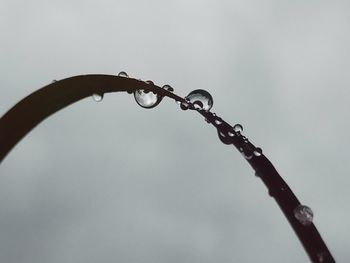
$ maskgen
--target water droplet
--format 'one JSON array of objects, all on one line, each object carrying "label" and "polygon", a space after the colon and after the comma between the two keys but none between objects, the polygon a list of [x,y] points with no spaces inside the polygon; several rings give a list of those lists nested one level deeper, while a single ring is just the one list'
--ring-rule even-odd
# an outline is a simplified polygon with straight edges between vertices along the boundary
[{"label": "water droplet", "polygon": [[236,124],[233,126],[233,130],[237,133],[241,133],[243,130],[243,126],[240,124]]},{"label": "water droplet", "polygon": [[162,87],[165,91],[166,90],[170,92],[174,92],[174,89],[169,85],[167,84]]},{"label": "water droplet", "polygon": [[[191,103],[195,104],[195,102],[199,102],[200,102],[202,106],[201,108],[204,110],[208,111],[212,108],[213,104],[213,99],[211,95],[206,91],[201,89],[197,89],[189,93],[186,97],[187,100]],[[197,103],[197,105],[201,105],[198,103]]]},{"label": "water droplet", "polygon": [[253,153],[254,155],[258,157],[262,155],[262,149],[258,147],[256,148],[255,149]]},{"label": "water droplet", "polygon": [[154,85],[154,82],[150,80],[146,80],[148,81],[144,81],[148,84]]},{"label": "water droplet", "polygon": [[127,73],[123,71],[119,72],[118,75],[120,77],[124,77],[128,78],[129,77]]},{"label": "water droplet", "polygon": [[53,83],[57,82],[57,80],[55,79],[53,79],[52,82]]},{"label": "water droplet", "polygon": [[221,118],[216,118],[215,120],[215,124],[220,125],[222,124],[222,122]]},{"label": "water droplet", "polygon": [[158,105],[162,99],[161,97],[160,97],[156,94],[152,92],[147,92],[144,90],[137,90],[135,91],[134,92],[134,96],[136,101],[141,107],[146,108],[152,108]]},{"label": "water droplet", "polygon": [[183,110],[188,110],[189,109],[189,105],[188,102],[184,101],[180,103],[180,108]]},{"label": "water droplet", "polygon": [[229,131],[228,134],[230,137],[234,137],[235,135],[233,132]]},{"label": "water droplet", "polygon": [[249,152],[245,152],[243,151],[242,153],[245,158],[245,159],[249,160],[253,158],[253,154]]},{"label": "water droplet", "polygon": [[94,93],[92,96],[93,100],[96,102],[101,102],[103,100],[103,96],[105,95],[101,94]]},{"label": "water droplet", "polygon": [[222,142],[225,144],[231,144],[231,138],[228,136],[223,132],[218,130],[218,134],[219,138],[221,141]]},{"label": "water droplet", "polygon": [[294,215],[297,220],[302,224],[305,226],[307,226],[311,224],[313,219],[313,211],[308,206],[302,205],[298,205],[294,210]]}]

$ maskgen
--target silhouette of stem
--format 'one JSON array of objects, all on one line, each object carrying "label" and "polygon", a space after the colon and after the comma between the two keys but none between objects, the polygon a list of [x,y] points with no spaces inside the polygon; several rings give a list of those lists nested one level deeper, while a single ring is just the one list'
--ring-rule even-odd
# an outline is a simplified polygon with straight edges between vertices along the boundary
[{"label": "silhouette of stem", "polygon": [[[26,134],[47,117],[61,109],[77,101],[95,94],[103,94],[113,92],[125,91],[131,93],[137,90],[142,89],[148,91],[152,91],[162,97],[168,97],[183,103],[185,99],[155,85],[146,83],[142,81],[130,78],[107,75],[81,75],[54,82],[31,94],[19,102],[4,115],[0,120],[0,164],[10,151]],[[254,152],[257,148],[244,136],[237,132],[233,132],[233,127],[211,112],[195,108],[190,102],[189,109],[198,111],[206,120],[217,128],[221,140],[226,144],[232,144],[241,152],[245,155],[250,155],[246,159],[267,187],[270,195],[275,199],[284,214],[295,232],[312,262],[335,262],[331,254],[319,233],[313,223],[305,225],[298,221],[294,214],[294,209],[300,205],[300,203],[285,181],[280,176],[270,161],[262,154],[255,155]]]}]

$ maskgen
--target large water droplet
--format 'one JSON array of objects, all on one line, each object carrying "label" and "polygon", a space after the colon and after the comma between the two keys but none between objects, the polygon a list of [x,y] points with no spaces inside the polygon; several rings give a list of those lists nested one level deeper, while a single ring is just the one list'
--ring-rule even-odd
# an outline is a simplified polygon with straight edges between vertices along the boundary
[{"label": "large water droplet", "polygon": [[100,94],[94,93],[92,96],[93,100],[96,102],[101,102],[103,99],[104,94]]},{"label": "large water droplet", "polygon": [[233,130],[237,133],[241,133],[243,130],[243,126],[240,124],[236,124],[233,126]]},{"label": "large water droplet", "polygon": [[174,92],[174,89],[169,85],[167,84],[162,87],[165,91],[166,90],[170,92]]},{"label": "large water droplet", "polygon": [[121,77],[129,77],[127,73],[123,71],[122,71],[118,73],[118,76]]},{"label": "large water droplet", "polygon": [[197,89],[189,93],[186,97],[186,98],[189,102],[198,106],[200,106],[201,109],[208,111],[212,108],[213,104],[213,99],[211,95],[206,91],[201,89]]},{"label": "large water droplet", "polygon": [[294,215],[297,220],[302,224],[306,226],[310,225],[312,223],[313,217],[313,211],[308,206],[302,205],[298,205],[294,210]]},{"label": "large water droplet", "polygon": [[134,92],[134,96],[136,101],[141,107],[146,108],[152,108],[158,105],[160,102],[162,98],[152,92],[146,92],[143,90],[137,90],[135,91]]}]

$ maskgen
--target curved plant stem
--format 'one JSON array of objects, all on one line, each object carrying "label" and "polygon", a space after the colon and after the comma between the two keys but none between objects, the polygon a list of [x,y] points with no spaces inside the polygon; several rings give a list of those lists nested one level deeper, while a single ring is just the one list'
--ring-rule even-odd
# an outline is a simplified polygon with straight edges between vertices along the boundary
[{"label": "curved plant stem", "polygon": [[[10,151],[26,134],[47,117],[61,109],[77,101],[95,94],[103,94],[111,92],[125,91],[131,93],[137,90],[142,89],[148,91],[152,91],[162,97],[168,97],[180,102],[184,102],[184,99],[171,92],[154,85],[146,83],[142,81],[130,78],[107,75],[83,75],[69,78],[55,82],[42,88],[23,99],[5,114],[0,120],[0,163]],[[316,228],[312,222],[306,225],[301,223],[294,215],[294,209],[300,205],[300,203],[292,191],[276,170],[268,159],[261,153],[256,154],[257,148],[244,136],[239,133],[234,131],[233,127],[211,112],[195,108],[194,104],[190,104],[189,109],[198,111],[206,120],[217,128],[220,140],[226,144],[232,144],[242,153],[269,190],[269,194],[274,197],[302,244],[305,250],[312,262],[335,262],[331,254]]]}]

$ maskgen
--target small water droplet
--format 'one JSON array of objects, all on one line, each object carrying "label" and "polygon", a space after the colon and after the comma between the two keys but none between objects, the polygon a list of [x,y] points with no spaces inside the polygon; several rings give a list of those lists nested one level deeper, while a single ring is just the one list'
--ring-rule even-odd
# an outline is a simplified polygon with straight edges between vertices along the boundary
[{"label": "small water droplet", "polygon": [[101,94],[94,93],[92,96],[93,100],[96,102],[101,102],[103,100],[103,96],[105,95]]},{"label": "small water droplet", "polygon": [[220,125],[222,124],[222,120],[220,118],[216,118],[215,120],[215,124]]},{"label": "small water droplet", "polygon": [[165,91],[166,90],[170,92],[174,92],[174,89],[169,85],[167,84],[162,87]]},{"label": "small water droplet", "polygon": [[158,105],[162,99],[161,97],[160,97],[156,94],[152,92],[147,92],[144,90],[137,90],[135,91],[134,92],[134,97],[136,101],[141,107],[146,108],[152,108]]},{"label": "small water droplet", "polygon": [[233,126],[233,130],[237,133],[241,133],[243,130],[243,126],[240,124],[236,124]]},{"label": "small water droplet", "polygon": [[57,82],[57,80],[55,79],[53,79],[52,82],[53,83]]},{"label": "small water droplet", "polygon": [[188,110],[189,109],[189,105],[188,102],[184,101],[180,103],[180,108],[183,110]]},{"label": "small water droplet", "polygon": [[302,205],[298,205],[294,210],[294,215],[297,220],[302,224],[305,226],[307,226],[311,224],[313,219],[313,211],[308,206]]},{"label": "small water droplet", "polygon": [[119,72],[118,75],[120,77],[124,77],[128,78],[129,77],[127,73],[123,71]]},{"label": "small water droplet", "polygon": [[228,134],[230,137],[234,137],[235,135],[233,132],[229,131]]},{"label": "small water droplet", "polygon": [[[201,109],[208,111],[212,108],[213,104],[213,99],[211,95],[206,91],[201,89],[197,89],[189,93],[186,97],[186,98],[190,103],[195,104],[195,102],[200,102],[202,105]],[[196,105],[200,105],[199,103]]]},{"label": "small water droplet", "polygon": [[253,154],[249,152],[245,152],[243,151],[242,153],[245,158],[245,159],[249,160],[253,158]]},{"label": "small water droplet", "polygon": [[258,157],[262,155],[262,149],[258,147],[256,148],[255,149],[253,153],[254,155]]},{"label": "small water droplet", "polygon": [[144,81],[148,84],[154,85],[154,82],[150,80],[146,80],[148,81]]}]

